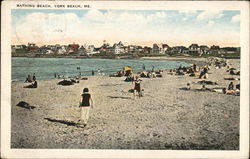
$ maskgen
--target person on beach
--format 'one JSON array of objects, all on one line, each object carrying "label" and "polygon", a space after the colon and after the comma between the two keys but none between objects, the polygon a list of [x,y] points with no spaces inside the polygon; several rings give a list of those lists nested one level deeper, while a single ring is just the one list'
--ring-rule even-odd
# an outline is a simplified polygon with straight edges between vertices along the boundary
[{"label": "person on beach", "polygon": [[208,67],[206,65],[201,72],[199,78],[200,79],[204,77],[206,80],[208,77]]},{"label": "person on beach", "polygon": [[25,83],[28,82],[33,82],[32,77],[31,79],[31,75],[28,75],[28,76],[25,81]]},{"label": "person on beach", "polygon": [[54,77],[57,78],[57,74],[55,73],[54,72]]},{"label": "person on beach", "polygon": [[196,64],[193,64],[193,72],[196,72]]},{"label": "person on beach", "polygon": [[191,90],[191,86],[189,81],[187,84],[187,90]]},{"label": "person on beach", "polygon": [[29,85],[24,87],[25,88],[37,88],[38,86],[37,81],[33,81],[35,82]]},{"label": "person on beach", "polygon": [[92,76],[94,76],[94,70],[92,70]]},{"label": "person on beach", "polygon": [[36,81],[36,77],[34,72],[33,77],[33,81]]},{"label": "person on beach", "polygon": [[37,88],[38,86],[38,85],[36,80],[33,84],[33,88]]},{"label": "person on beach", "polygon": [[101,76],[101,70],[99,69],[97,71],[99,76],[100,74]]},{"label": "person on beach", "polygon": [[77,121],[83,124],[85,126],[86,126],[89,118],[90,105],[93,109],[93,101],[91,97],[91,94],[89,94],[89,90],[88,88],[84,88],[83,90],[83,94],[81,95],[80,106],[79,104],[80,110],[80,119]]},{"label": "person on beach", "polygon": [[145,70],[146,69],[144,64],[143,63],[142,69]]},{"label": "person on beach", "polygon": [[140,99],[141,96],[142,98],[141,86],[142,85],[140,85],[142,80],[138,78],[140,77],[136,76],[135,77],[134,84],[135,82],[134,91],[134,100],[136,95],[135,94],[137,91]]},{"label": "person on beach", "polygon": [[228,90],[233,90],[234,89],[234,85],[233,82],[230,82],[229,87],[228,85]]}]

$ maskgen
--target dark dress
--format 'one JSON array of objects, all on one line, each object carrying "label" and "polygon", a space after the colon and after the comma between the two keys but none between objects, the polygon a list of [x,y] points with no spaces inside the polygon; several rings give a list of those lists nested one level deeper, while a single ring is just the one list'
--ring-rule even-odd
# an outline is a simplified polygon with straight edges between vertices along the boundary
[{"label": "dark dress", "polygon": [[233,84],[229,84],[228,89],[229,90],[233,90],[234,89],[234,85]]},{"label": "dark dress", "polygon": [[141,91],[140,84],[141,80],[135,80],[135,84],[134,91],[135,89],[138,93],[139,92]]},{"label": "dark dress", "polygon": [[90,101],[89,103],[91,96],[89,93],[85,93],[81,95],[82,97],[82,101],[81,105],[82,107],[86,107],[90,106]]},{"label": "dark dress", "polygon": [[37,86],[37,81],[35,81],[33,85],[33,88],[37,88],[38,84]]}]

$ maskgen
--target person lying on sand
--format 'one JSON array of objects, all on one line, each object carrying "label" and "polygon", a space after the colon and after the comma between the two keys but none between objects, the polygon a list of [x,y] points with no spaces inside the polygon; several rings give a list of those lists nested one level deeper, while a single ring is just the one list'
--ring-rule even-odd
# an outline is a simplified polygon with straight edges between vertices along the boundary
[{"label": "person lying on sand", "polygon": [[190,82],[188,82],[186,87],[180,88],[180,90],[184,90],[188,91],[191,90],[191,86]]},{"label": "person lying on sand", "polygon": [[201,81],[196,82],[199,84],[215,85],[218,85],[218,83],[216,82],[203,80]]},{"label": "person lying on sand", "polygon": [[226,88],[224,88],[223,91],[224,94],[229,95],[237,95],[235,96],[240,95],[240,90],[238,89],[233,90],[235,89],[232,90],[226,90]]},{"label": "person lying on sand", "polygon": [[91,94],[89,94],[89,90],[88,88],[84,88],[83,90],[83,94],[81,95],[80,106],[79,104],[80,110],[80,120],[79,118],[78,123],[83,124],[84,126],[84,128],[87,124],[89,117],[90,105],[93,109],[93,101],[91,97]]},{"label": "person lying on sand", "polygon": [[240,80],[240,78],[224,78],[224,80]]},{"label": "person lying on sand", "polygon": [[23,88],[37,88],[38,86],[37,81],[33,81],[35,82]]},{"label": "person lying on sand", "polygon": [[70,79],[71,82],[75,83],[79,83],[81,81],[74,79]]},{"label": "person lying on sand", "polygon": [[59,82],[58,81],[58,85],[65,85],[63,86],[73,85],[75,83],[73,82],[65,79],[63,80]]},{"label": "person lying on sand", "polygon": [[204,85],[202,85],[201,91],[211,91],[211,89],[210,88],[206,88],[206,86]]}]

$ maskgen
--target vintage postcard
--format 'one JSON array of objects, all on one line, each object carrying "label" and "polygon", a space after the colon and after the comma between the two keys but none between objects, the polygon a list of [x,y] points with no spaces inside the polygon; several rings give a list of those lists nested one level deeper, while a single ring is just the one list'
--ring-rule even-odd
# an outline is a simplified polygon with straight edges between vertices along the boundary
[{"label": "vintage postcard", "polygon": [[199,2],[185,1],[181,2],[169,1],[72,1],[3,1],[1,10],[2,14],[1,63],[1,158],[8,158],[249,158],[249,2],[223,2],[207,1]]}]

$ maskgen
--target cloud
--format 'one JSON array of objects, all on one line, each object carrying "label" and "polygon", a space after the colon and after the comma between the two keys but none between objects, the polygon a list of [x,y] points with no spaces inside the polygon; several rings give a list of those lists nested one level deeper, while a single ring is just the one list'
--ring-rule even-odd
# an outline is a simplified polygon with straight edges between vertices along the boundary
[{"label": "cloud", "polygon": [[190,14],[194,14],[198,13],[197,10],[180,10],[179,13]]},{"label": "cloud", "polygon": [[236,23],[240,21],[240,14],[236,14],[238,15],[233,16],[231,20],[231,22]]},{"label": "cloud", "polygon": [[214,10],[215,11],[208,10],[210,11],[206,10],[208,11],[204,11],[199,14],[198,13],[197,20],[213,19],[217,19],[221,18],[224,14],[223,15],[222,11],[218,11]]},{"label": "cloud", "polygon": [[213,26],[215,22],[211,20],[209,20],[208,23],[209,26]]},{"label": "cloud", "polygon": [[37,12],[31,13],[25,16],[22,21],[15,25],[14,29],[13,38],[18,38],[25,43],[29,42],[48,41],[52,41],[59,40],[63,38],[74,39],[80,39],[80,37],[83,39],[87,37],[98,39],[102,39],[112,37],[122,36],[126,39],[136,39],[136,34],[146,37],[149,33],[145,32],[145,30],[151,30],[148,28],[152,27],[156,28],[160,25],[155,24],[165,23],[165,19],[167,18],[167,14],[165,12],[161,11],[154,12],[150,14],[145,14],[142,12],[136,12],[126,11],[122,12],[112,11],[102,12],[98,10],[90,10],[81,17],[78,16],[74,13],[47,13]]},{"label": "cloud", "polygon": [[[174,41],[179,42],[192,41],[191,36],[196,36],[196,41],[204,41],[204,39],[211,39],[212,42],[227,37],[228,33],[234,31],[236,36],[239,34],[237,30],[211,27],[215,24],[215,18],[222,16],[222,12],[213,12],[213,14],[208,14],[206,11],[199,13],[195,11],[178,11],[186,14],[184,16],[175,12],[173,13],[165,11],[152,11],[148,12],[140,11],[134,11],[108,10],[105,12],[91,9],[80,16],[73,12],[57,13],[33,12],[23,15],[17,22],[12,24],[12,41],[19,40],[22,44],[26,44],[29,42],[34,42],[40,45],[47,44],[51,42],[65,44],[75,42],[81,44],[87,43],[88,44],[93,44],[96,46],[100,46],[105,38],[110,44],[120,41],[126,42],[131,44],[141,42],[139,41],[169,42]],[[207,25],[203,25],[202,21],[196,21],[193,24],[193,18],[197,18],[196,13],[202,19],[206,18]],[[228,25],[229,29],[231,28],[227,21],[224,25]],[[221,32],[224,33],[220,36],[215,35]],[[218,29],[218,33],[214,33],[214,29]],[[210,32],[206,31],[210,28]],[[198,33],[201,37],[197,37]]]}]

